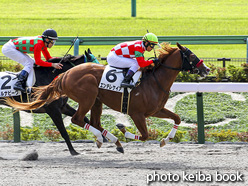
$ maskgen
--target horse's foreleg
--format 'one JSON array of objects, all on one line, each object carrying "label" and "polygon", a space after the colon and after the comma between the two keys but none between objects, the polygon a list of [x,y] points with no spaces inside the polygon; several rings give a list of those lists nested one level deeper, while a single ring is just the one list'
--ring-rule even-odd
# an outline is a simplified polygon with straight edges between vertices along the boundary
[{"label": "horse's foreleg", "polygon": [[180,117],[176,114],[172,112],[167,109],[164,108],[162,109],[158,112],[153,115],[152,116],[160,118],[169,118],[174,120],[175,122],[175,123],[172,129],[167,137],[167,138],[161,140],[160,145],[160,147],[162,147],[168,143],[170,139],[173,139],[174,138],[178,127],[181,122]]},{"label": "horse's foreleg", "polygon": [[156,113],[151,116],[161,118],[166,118],[173,119],[175,123],[175,124],[179,125],[181,122],[181,121],[180,117],[176,114],[165,108],[162,109]]},{"label": "horse's foreleg", "polygon": [[117,126],[120,130],[125,136],[127,138],[139,140],[144,141],[148,139],[148,132],[146,124],[145,116],[141,115],[134,114],[134,115],[131,116],[131,117],[133,120],[137,128],[141,134],[141,136],[136,135],[131,133],[127,131],[126,132],[125,126],[121,124],[117,124]]},{"label": "horse's foreleg", "polygon": [[102,113],[102,102],[100,102],[97,98],[95,102],[91,109],[91,113],[90,124],[96,128],[97,129],[101,131],[102,135],[108,139],[112,142],[116,144],[117,148],[117,151],[124,153],[123,147],[122,146],[120,142],[117,137],[112,134],[101,126],[100,118]]}]

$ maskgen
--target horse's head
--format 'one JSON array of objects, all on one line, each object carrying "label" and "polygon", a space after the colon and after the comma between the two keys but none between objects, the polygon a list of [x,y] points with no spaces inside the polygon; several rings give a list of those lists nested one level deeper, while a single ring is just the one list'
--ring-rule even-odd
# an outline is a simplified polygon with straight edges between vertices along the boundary
[{"label": "horse's head", "polygon": [[203,60],[200,60],[192,51],[187,48],[183,46],[178,43],[177,44],[177,45],[180,50],[181,51],[183,64],[182,65],[182,70],[189,71],[192,73],[197,74],[198,74],[202,77],[204,77],[209,74],[210,70],[203,62]]},{"label": "horse's head", "polygon": [[70,57],[66,59],[66,57],[64,61],[68,63],[68,62],[71,63],[72,66],[74,63],[74,66],[84,63],[90,62],[99,64],[99,62],[96,57],[92,54],[91,50],[88,47],[88,51],[85,50],[85,54],[84,55],[76,56],[70,56]]},{"label": "horse's head", "polygon": [[92,53],[88,47],[88,53],[85,49],[86,62],[90,62],[99,64],[99,61],[97,59]]}]

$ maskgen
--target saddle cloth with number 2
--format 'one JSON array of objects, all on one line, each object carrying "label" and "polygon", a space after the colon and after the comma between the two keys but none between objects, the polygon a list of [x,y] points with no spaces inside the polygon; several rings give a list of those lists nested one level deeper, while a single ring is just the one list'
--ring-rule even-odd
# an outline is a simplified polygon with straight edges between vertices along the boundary
[{"label": "saddle cloth with number 2", "polygon": [[[17,91],[13,89],[14,85],[17,81],[18,80],[17,77],[20,72],[11,72],[5,71],[7,72],[0,72],[0,97],[4,97],[17,96],[21,95],[21,91]],[[27,80],[26,83],[28,87],[32,87],[34,85],[35,79],[34,73],[35,72],[31,71]]]},{"label": "saddle cloth with number 2", "polygon": [[21,92],[19,91],[14,90],[13,87],[14,85],[17,81],[17,74],[13,73],[9,72],[11,73],[5,72],[0,72],[0,97],[4,97],[17,96],[21,94]]}]

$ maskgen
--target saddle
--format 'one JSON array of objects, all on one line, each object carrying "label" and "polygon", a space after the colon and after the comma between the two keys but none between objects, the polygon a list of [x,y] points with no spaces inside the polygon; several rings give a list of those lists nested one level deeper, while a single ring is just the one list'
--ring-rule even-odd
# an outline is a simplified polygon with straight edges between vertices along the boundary
[{"label": "saddle", "polygon": [[[99,88],[122,93],[121,106],[122,104],[121,112],[125,114],[128,114],[129,100],[130,92],[133,90],[129,88],[124,88],[120,87],[121,83],[126,75],[127,71],[128,73],[128,68],[118,68],[107,65],[103,73],[99,86]],[[141,71],[137,71],[134,75],[131,81],[131,82],[135,87],[139,83],[138,79],[139,80],[141,76]]]}]

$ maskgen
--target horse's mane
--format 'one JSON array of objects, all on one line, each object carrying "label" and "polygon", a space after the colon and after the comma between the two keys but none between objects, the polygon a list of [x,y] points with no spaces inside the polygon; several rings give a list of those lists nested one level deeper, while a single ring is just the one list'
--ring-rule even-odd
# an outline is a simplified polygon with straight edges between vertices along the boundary
[{"label": "horse's mane", "polygon": [[163,59],[166,58],[176,50],[179,48],[175,47],[172,47],[171,48],[170,43],[168,43],[164,42],[159,45],[162,47],[156,50],[157,51],[159,55],[159,59]]},{"label": "horse's mane", "polygon": [[76,56],[73,56],[68,60],[75,61],[84,57],[86,56],[84,55],[80,55]]},{"label": "horse's mane", "polygon": [[[85,56],[83,55],[74,56],[70,54],[66,54],[68,55],[64,56],[63,62],[66,62],[75,61],[82,58],[83,57]],[[49,62],[56,63],[61,62],[59,61],[63,58],[61,57],[57,57],[59,58],[53,58],[47,61]]]},{"label": "horse's mane", "polygon": [[[158,52],[159,56],[160,57],[158,57],[160,61],[164,60],[175,51],[179,48],[175,47],[171,47],[170,44],[170,43],[168,43],[164,42],[160,44],[161,48],[157,49],[156,48],[156,52]],[[155,70],[161,65],[154,66],[155,65],[151,66],[150,68],[150,66],[143,68],[140,69],[143,71],[142,79],[144,79],[154,72],[154,70]]]}]

